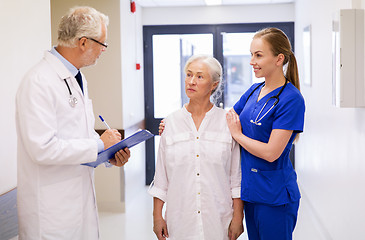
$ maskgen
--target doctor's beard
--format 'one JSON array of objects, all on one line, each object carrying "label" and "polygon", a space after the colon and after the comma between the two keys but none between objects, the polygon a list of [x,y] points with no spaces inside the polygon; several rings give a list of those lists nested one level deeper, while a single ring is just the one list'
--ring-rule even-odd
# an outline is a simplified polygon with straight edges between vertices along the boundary
[{"label": "doctor's beard", "polygon": [[92,48],[91,48],[89,49],[83,54],[81,58],[84,66],[83,67],[89,66],[96,65],[98,57],[101,55],[95,56],[95,53],[94,53]]}]

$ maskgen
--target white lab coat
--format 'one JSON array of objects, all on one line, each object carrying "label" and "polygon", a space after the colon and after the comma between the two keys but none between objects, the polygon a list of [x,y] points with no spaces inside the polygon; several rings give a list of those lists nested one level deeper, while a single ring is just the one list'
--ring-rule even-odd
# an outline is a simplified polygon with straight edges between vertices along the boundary
[{"label": "white lab coat", "polygon": [[[95,161],[97,157],[97,143],[95,139],[100,137],[94,130],[94,118],[91,101],[88,97],[87,83],[83,79],[84,96],[76,80],[62,63],[51,52],[46,52],[43,59],[27,73],[20,85],[16,98],[16,119],[18,142],[18,201],[19,239],[33,240],[46,239],[69,240],[78,239],[93,240],[99,238],[98,221],[94,184],[94,169],[86,166],[81,166],[80,163]],[[69,91],[63,79],[66,79],[74,96],[79,100],[74,108],[69,105]]]}]

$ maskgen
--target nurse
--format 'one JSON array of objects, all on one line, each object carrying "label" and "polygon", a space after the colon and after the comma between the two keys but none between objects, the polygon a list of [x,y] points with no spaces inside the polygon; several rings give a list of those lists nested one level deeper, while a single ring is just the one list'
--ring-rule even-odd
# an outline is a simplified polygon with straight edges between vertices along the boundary
[{"label": "nurse", "polygon": [[[260,31],[255,34],[250,47],[251,55],[251,64],[257,78],[264,78],[264,82],[253,84],[227,114],[227,123],[233,138],[242,146],[241,157],[242,170],[241,199],[244,200],[247,231],[250,240],[287,240],[292,239],[292,233],[296,224],[300,195],[297,183],[297,177],[289,158],[289,153],[297,134],[303,131],[305,106],[304,100],[300,92],[297,65],[290,43],[286,35],[280,30],[276,28],[268,28]],[[286,72],[282,69],[287,64]]]}]

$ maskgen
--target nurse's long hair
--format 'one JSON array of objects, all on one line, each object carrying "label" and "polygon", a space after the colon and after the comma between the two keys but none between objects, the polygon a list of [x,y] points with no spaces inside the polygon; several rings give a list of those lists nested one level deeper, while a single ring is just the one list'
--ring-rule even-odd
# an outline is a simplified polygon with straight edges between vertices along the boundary
[{"label": "nurse's long hair", "polygon": [[285,76],[299,91],[300,89],[299,76],[298,71],[297,62],[293,52],[292,53],[292,48],[289,40],[287,36],[284,32],[277,28],[266,28],[259,31],[254,35],[254,39],[257,38],[261,38],[270,44],[272,52],[274,56],[278,56],[279,54],[283,54],[285,58],[283,62],[284,67],[287,63],[287,67],[285,72]]}]

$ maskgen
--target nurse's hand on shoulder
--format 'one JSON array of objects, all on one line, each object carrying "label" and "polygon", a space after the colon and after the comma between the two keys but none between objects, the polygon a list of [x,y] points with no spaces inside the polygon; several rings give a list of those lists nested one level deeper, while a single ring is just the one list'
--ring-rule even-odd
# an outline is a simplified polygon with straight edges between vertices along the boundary
[{"label": "nurse's hand on shoulder", "polygon": [[130,150],[127,148],[125,148],[120,150],[116,153],[114,158],[109,160],[109,161],[112,165],[120,167],[125,165],[128,161],[130,157]]},{"label": "nurse's hand on shoulder", "polygon": [[120,141],[121,141],[121,134],[117,131],[119,130],[113,129],[107,129],[100,137],[104,144],[104,150],[112,146]]},{"label": "nurse's hand on shoulder", "polygon": [[163,133],[165,125],[164,120],[165,119],[162,119],[159,125],[159,135],[161,135]]},{"label": "nurse's hand on shoulder", "polygon": [[242,133],[242,129],[240,121],[239,116],[234,110],[233,108],[231,109],[230,109],[226,115],[226,116],[228,127],[230,131],[233,138],[234,138]]}]

